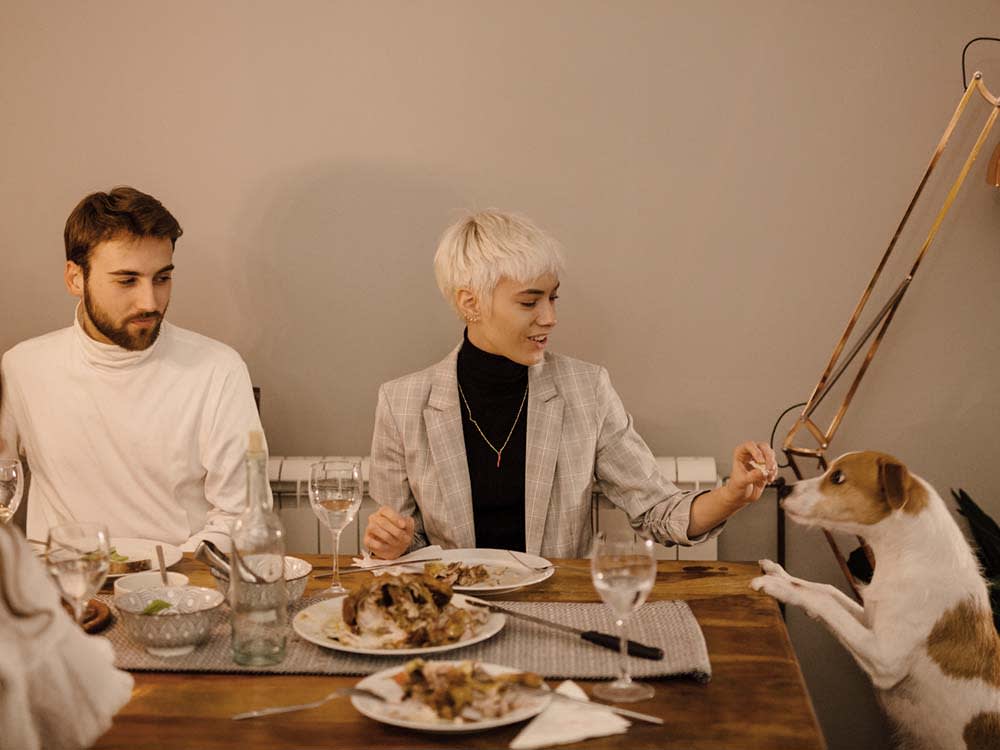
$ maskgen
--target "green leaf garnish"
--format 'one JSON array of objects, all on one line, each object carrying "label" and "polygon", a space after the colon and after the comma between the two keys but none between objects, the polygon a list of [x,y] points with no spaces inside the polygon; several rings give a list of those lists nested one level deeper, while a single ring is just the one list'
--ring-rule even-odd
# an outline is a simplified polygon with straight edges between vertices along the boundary
[{"label": "green leaf garnish", "polygon": [[161,599],[153,599],[144,609],[141,613],[143,615],[155,615],[166,609],[170,609],[173,605],[170,603]]},{"label": "green leaf garnish", "polygon": [[128,561],[128,557],[120,554],[113,546],[110,550],[110,554],[109,558],[111,562],[120,563]]}]

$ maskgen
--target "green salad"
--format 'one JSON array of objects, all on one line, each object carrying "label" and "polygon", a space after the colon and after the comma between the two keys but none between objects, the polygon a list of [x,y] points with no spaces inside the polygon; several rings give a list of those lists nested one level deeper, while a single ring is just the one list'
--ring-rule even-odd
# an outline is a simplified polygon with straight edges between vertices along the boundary
[{"label": "green salad", "polygon": [[141,613],[143,615],[156,615],[162,613],[166,610],[170,609],[174,606],[170,603],[161,599],[154,599],[145,607]]}]

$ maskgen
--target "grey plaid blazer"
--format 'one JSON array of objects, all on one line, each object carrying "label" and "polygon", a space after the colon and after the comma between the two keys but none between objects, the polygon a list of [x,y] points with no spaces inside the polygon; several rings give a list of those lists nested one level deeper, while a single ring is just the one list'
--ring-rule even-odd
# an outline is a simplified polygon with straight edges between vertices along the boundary
[{"label": "grey plaid blazer", "polygon": [[[581,557],[589,555],[592,538],[592,494],[598,491],[627,513],[633,527],[664,544],[692,545],[718,533],[719,528],[691,540],[686,534],[693,494],[681,491],[659,473],[655,459],[638,433],[603,367],[547,352],[542,363],[529,368],[525,478],[526,552],[553,557]],[[414,549],[432,543],[447,548],[476,547],[471,490],[457,384],[457,346],[444,360],[431,367],[380,386],[371,455],[370,493],[375,501],[416,519]]]}]

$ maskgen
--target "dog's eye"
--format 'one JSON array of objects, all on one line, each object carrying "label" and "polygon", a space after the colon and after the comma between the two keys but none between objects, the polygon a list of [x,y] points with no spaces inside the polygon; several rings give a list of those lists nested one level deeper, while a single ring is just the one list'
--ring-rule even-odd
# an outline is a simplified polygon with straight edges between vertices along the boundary
[{"label": "dog's eye", "polygon": [[840,470],[835,470],[831,475],[830,480],[833,484],[838,485],[843,484],[846,480],[844,473]]}]

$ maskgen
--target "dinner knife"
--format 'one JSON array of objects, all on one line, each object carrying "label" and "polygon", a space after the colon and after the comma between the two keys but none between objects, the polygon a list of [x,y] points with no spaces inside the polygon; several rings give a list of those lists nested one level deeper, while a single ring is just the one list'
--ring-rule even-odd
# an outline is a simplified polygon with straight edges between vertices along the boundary
[{"label": "dinner knife", "polygon": [[[616,636],[592,630],[585,631],[581,629],[519,612],[496,604],[472,597],[465,596],[465,601],[476,606],[486,608],[490,611],[529,621],[540,625],[557,629],[577,635],[584,640],[617,652],[620,650],[620,639]],[[662,648],[645,645],[628,639],[627,646],[629,655],[652,660],[661,660],[665,657]]]},{"label": "dinner knife", "polygon": [[545,695],[599,710],[604,710],[608,712],[650,723],[660,725],[664,725],[664,720],[659,717],[608,704],[576,698],[556,691],[537,688],[529,688],[518,686],[517,690],[542,696]]},{"label": "dinner knife", "polygon": [[[377,570],[392,567],[396,567],[419,564],[427,562],[434,562],[441,561],[442,558],[422,558],[417,560],[389,562],[384,564],[365,566],[356,566],[358,565],[347,566],[339,569],[339,574],[345,574],[373,570]],[[334,573],[330,572],[316,574],[312,577],[317,578],[331,577]]]}]

